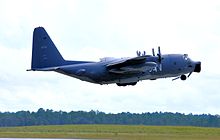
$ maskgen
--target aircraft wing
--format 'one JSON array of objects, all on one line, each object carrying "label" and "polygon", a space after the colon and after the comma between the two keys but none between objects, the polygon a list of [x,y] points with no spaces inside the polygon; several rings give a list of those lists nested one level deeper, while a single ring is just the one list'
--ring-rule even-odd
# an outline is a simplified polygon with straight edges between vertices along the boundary
[{"label": "aircraft wing", "polygon": [[140,56],[132,58],[125,59],[117,61],[115,61],[106,65],[107,68],[109,72],[117,74],[126,74],[137,73],[144,72],[148,70],[153,69],[157,67],[157,63],[150,61],[151,62],[147,61],[149,62],[146,61],[147,57],[150,57],[147,55],[143,56]]},{"label": "aircraft wing", "polygon": [[110,62],[107,66],[107,68],[115,67],[119,67],[133,64],[139,64],[145,62],[147,57],[149,56],[140,56],[138,57],[130,58],[117,61],[115,61],[111,63]]}]

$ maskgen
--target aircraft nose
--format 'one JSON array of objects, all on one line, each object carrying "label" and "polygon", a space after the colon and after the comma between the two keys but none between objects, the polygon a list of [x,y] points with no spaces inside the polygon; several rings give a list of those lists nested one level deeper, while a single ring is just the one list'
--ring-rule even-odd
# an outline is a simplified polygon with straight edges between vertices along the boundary
[{"label": "aircraft nose", "polygon": [[200,61],[195,63],[195,67],[194,72],[198,72],[198,74],[201,70],[201,62]]}]

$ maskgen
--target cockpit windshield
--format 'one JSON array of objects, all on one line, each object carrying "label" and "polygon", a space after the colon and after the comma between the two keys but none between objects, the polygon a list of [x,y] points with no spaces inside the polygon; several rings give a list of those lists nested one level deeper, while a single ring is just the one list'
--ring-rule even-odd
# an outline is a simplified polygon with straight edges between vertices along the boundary
[{"label": "cockpit windshield", "polygon": [[188,54],[184,54],[183,56],[184,60],[188,61],[186,60],[190,59],[188,58]]},{"label": "cockpit windshield", "polygon": [[188,56],[188,54],[184,54],[183,57],[184,60],[187,61],[191,61],[191,60]]}]

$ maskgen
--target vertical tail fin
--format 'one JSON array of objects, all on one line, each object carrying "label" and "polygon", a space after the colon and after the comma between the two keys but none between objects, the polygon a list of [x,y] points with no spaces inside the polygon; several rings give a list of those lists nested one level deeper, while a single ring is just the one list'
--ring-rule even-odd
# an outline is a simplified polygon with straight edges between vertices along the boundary
[{"label": "vertical tail fin", "polygon": [[43,27],[38,27],[34,29],[33,36],[32,53],[32,58],[31,69],[34,70],[40,68],[60,66],[66,63],[62,56],[59,52],[55,45],[49,36],[46,31]]}]

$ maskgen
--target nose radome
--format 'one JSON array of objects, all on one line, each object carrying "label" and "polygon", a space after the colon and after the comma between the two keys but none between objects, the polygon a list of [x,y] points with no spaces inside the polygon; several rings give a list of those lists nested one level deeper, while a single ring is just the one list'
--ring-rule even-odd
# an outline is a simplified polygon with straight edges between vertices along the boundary
[{"label": "nose radome", "polygon": [[200,61],[195,63],[195,67],[194,72],[198,72],[198,74],[201,70],[201,62]]}]

